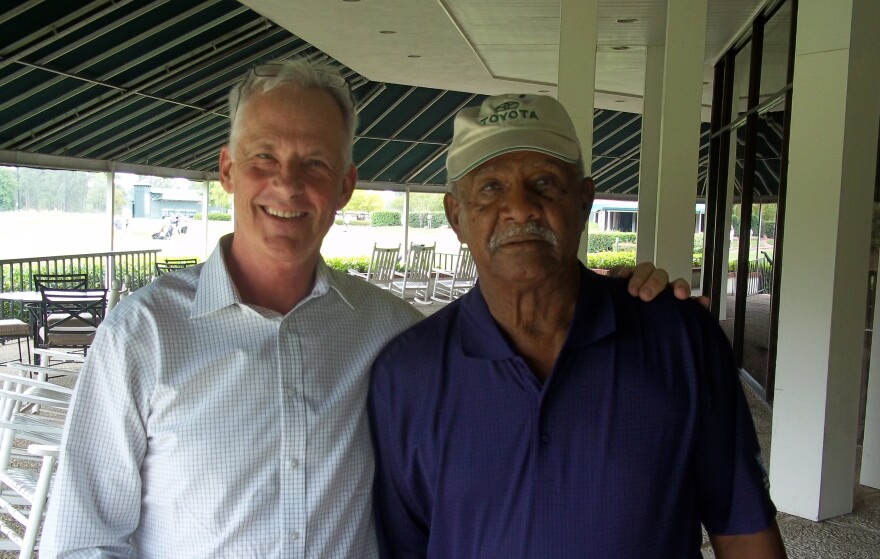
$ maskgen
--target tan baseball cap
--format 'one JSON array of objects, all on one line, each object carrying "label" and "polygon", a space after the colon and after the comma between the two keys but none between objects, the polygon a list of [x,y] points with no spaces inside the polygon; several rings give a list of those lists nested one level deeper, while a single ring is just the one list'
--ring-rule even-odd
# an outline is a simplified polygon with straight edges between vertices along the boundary
[{"label": "tan baseball cap", "polygon": [[573,122],[564,108],[557,100],[549,96],[524,94],[505,94],[486,98],[479,107],[469,107],[461,110],[455,117],[453,138],[446,159],[447,176],[449,181],[456,181],[481,164],[499,155],[514,151],[534,151],[551,155],[569,163],[574,163],[581,159],[581,152]]}]

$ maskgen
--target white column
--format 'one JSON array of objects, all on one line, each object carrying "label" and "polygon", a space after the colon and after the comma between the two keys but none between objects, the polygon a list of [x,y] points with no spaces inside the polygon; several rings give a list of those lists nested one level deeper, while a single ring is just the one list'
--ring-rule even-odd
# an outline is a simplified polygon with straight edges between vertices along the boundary
[{"label": "white column", "polygon": [[[204,231],[204,235],[202,239],[203,250],[202,259],[206,260],[213,250],[213,247],[208,239],[208,219],[210,208],[209,204],[210,200],[210,180],[206,175],[202,182],[203,186],[202,208],[202,214],[205,219],[205,227],[201,229]],[[193,233],[191,226],[189,234]]]},{"label": "white column", "polygon": [[660,132],[663,86],[663,72],[665,50],[664,46],[648,46],[646,50],[640,155],[638,203],[638,231],[636,253],[636,262],[655,261],[654,253],[656,238],[658,181],[659,173]]},{"label": "white column", "polygon": [[[109,214],[110,240],[110,251],[116,251],[115,203],[115,172],[112,170],[104,172],[104,177],[109,183],[106,196],[106,203]],[[105,262],[106,268],[104,271],[104,286],[110,288],[115,275],[115,257],[111,255],[107,257]]]},{"label": "white column", "polygon": [[864,341],[869,243],[880,116],[880,42],[880,3],[875,0],[799,0],[791,121],[790,157],[785,225],[785,251],[781,282],[777,370],[774,401],[771,466],[771,490],[776,506],[782,511],[813,520],[825,519],[852,511],[860,383]]},{"label": "white column", "polygon": [[880,288],[875,293],[874,313],[873,322],[874,328],[870,362],[870,368],[867,388],[864,432],[860,480],[861,484],[880,489]]},{"label": "white column", "polygon": [[[586,174],[591,175],[594,117],[596,42],[598,15],[598,0],[561,0],[561,10],[557,97],[572,118],[580,141]],[[588,223],[580,240],[579,258],[586,263],[587,234],[589,229]]]},{"label": "white column", "polygon": [[660,157],[655,250],[655,264],[667,270],[671,278],[690,278],[692,266],[693,227],[695,202],[696,198],[704,55],[705,51],[707,0],[668,0],[667,14],[660,139]]}]

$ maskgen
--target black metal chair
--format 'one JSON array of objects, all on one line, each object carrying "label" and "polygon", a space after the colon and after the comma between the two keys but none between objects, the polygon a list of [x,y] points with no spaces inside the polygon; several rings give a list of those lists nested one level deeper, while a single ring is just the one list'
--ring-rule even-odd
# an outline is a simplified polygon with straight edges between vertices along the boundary
[{"label": "black metal chair", "polygon": [[53,348],[57,347],[81,349],[85,353],[93,340],[97,329],[105,315],[107,300],[107,289],[80,290],[74,289],[42,289],[40,321],[38,331],[39,339],[35,341],[35,347],[44,348]]},{"label": "black metal chair", "polygon": [[36,290],[41,291],[44,289],[86,289],[88,286],[88,278],[87,274],[72,273],[52,274],[40,274],[32,274],[32,279]]}]

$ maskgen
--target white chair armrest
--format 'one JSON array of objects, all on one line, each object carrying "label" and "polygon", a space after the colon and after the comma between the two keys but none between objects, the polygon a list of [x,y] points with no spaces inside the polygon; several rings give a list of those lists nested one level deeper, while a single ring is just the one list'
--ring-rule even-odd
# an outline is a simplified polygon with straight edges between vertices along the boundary
[{"label": "white chair armrest", "polygon": [[40,444],[30,444],[27,448],[28,452],[36,456],[51,456],[58,457],[60,449],[58,445]]}]

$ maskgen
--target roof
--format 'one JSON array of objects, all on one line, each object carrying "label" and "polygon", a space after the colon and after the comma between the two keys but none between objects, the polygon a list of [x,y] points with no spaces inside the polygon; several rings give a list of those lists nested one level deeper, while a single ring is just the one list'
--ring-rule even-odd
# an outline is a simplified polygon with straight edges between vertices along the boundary
[{"label": "roof", "polygon": [[[191,178],[216,179],[218,149],[225,143],[228,128],[227,91],[254,64],[300,56],[317,57],[339,66],[352,87],[360,120],[353,152],[361,189],[441,191],[445,182],[445,154],[451,137],[453,116],[462,107],[481,102],[483,95],[370,81],[283,28],[234,0],[96,0],[89,2],[30,1],[12,3],[0,15],[0,35],[5,38],[0,54],[0,164],[111,170]],[[641,115],[631,113],[596,110],[592,169],[599,193],[628,197],[637,195]],[[705,184],[708,126],[704,124],[699,157],[700,186]]]}]

